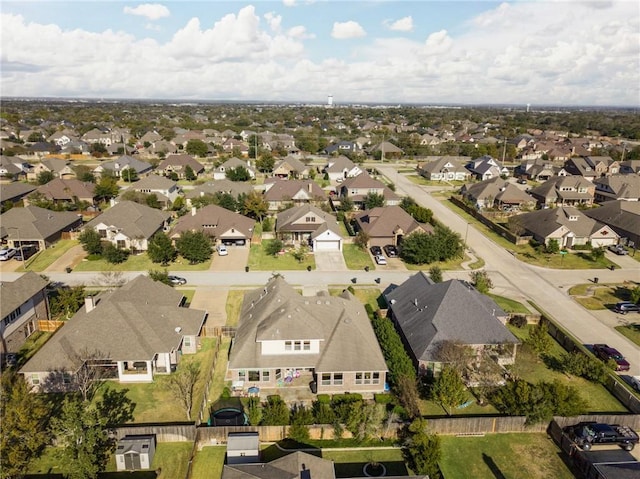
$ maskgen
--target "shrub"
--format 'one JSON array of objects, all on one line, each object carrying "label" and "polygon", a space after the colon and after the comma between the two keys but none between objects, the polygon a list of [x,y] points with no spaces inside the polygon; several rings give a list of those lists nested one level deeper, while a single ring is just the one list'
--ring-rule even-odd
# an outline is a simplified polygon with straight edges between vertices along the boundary
[{"label": "shrub", "polygon": [[331,401],[331,396],[327,394],[318,394],[316,397],[316,402],[320,403],[324,403],[329,404]]},{"label": "shrub", "polygon": [[102,254],[106,261],[113,264],[117,264],[125,262],[130,254],[130,250],[121,249],[110,243],[109,243],[104,246]]},{"label": "shrub", "polygon": [[509,324],[521,329],[527,326],[528,322],[526,316],[522,315],[513,315],[509,320]]},{"label": "shrub", "polygon": [[326,402],[317,400],[313,402],[312,409],[316,425],[317,424],[333,424],[336,420],[336,416],[334,410],[333,410],[329,401]]},{"label": "shrub", "polygon": [[391,394],[386,393],[382,393],[380,394],[374,394],[374,401],[378,404],[384,404],[382,405],[390,404],[393,402],[394,398]]},{"label": "shrub", "polygon": [[290,438],[299,443],[303,443],[309,440],[310,435],[309,430],[307,426],[303,424],[294,424],[289,427],[288,433],[287,437]]},{"label": "shrub", "polygon": [[288,425],[290,420],[290,412],[285,402],[277,395],[272,395],[267,397],[267,402],[263,409],[262,425]]}]

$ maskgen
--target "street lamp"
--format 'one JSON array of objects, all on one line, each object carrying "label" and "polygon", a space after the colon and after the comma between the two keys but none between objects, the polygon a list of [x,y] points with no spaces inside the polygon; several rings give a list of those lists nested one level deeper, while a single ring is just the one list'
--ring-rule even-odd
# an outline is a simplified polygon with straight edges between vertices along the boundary
[{"label": "street lamp", "polygon": [[468,249],[468,245],[467,242],[469,227],[470,223],[468,222],[467,221],[465,234],[464,245],[465,249]]}]

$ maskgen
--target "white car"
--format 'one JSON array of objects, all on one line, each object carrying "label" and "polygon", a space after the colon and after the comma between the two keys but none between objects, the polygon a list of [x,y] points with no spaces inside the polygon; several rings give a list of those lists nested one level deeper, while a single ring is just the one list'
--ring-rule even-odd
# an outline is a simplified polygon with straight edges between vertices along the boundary
[{"label": "white car", "polygon": [[218,253],[219,256],[224,256],[228,255],[228,251],[226,246],[222,244],[219,244],[216,249]]},{"label": "white car", "polygon": [[633,388],[640,392],[640,376],[631,376],[630,381],[631,384]]},{"label": "white car", "polygon": [[0,249],[0,261],[7,261],[16,255],[17,251],[16,249],[12,248],[2,248],[4,249]]},{"label": "white car", "polygon": [[387,265],[387,263],[386,258],[382,255],[376,255],[374,258],[377,264],[380,265]]}]

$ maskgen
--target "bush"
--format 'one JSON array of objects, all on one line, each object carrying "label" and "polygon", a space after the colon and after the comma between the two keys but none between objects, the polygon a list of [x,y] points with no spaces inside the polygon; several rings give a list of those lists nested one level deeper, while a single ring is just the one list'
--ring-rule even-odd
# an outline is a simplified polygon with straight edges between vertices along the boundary
[{"label": "bush", "polygon": [[383,405],[389,404],[393,402],[394,398],[391,394],[386,393],[382,393],[380,394],[374,394],[374,401],[378,404],[385,404]]},{"label": "bush", "polygon": [[331,396],[327,394],[318,394],[316,397],[316,402],[321,403],[329,404],[331,401]]},{"label": "bush", "polygon": [[336,416],[334,411],[331,406],[330,401],[325,402],[321,402],[317,400],[313,402],[312,408],[314,419],[316,424],[333,424],[336,420]]},{"label": "bush", "polygon": [[106,261],[113,264],[117,264],[125,262],[130,254],[130,250],[121,249],[110,243],[109,243],[104,246],[102,254]]},{"label": "bush", "polygon": [[520,315],[513,315],[509,320],[509,324],[521,329],[527,326],[528,322],[526,316]]},{"label": "bush", "polygon": [[265,232],[269,232],[273,231],[273,221],[271,218],[267,217],[262,222],[262,231]]},{"label": "bush", "polygon": [[299,443],[303,443],[309,440],[310,435],[309,430],[307,426],[303,424],[293,424],[289,429],[287,437],[290,438]]}]

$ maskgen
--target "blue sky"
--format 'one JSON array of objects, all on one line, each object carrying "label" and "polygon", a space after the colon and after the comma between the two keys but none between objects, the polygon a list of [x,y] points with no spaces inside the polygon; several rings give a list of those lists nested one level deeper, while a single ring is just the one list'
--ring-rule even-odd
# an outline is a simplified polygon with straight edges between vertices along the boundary
[{"label": "blue sky", "polygon": [[515,2],[465,1],[331,1],[309,0],[260,1],[175,1],[165,2],[69,1],[1,1],[1,93],[7,96],[40,96],[305,101],[321,102],[332,93],[336,102],[507,103],[640,106],[640,8],[635,1],[519,1]]}]

